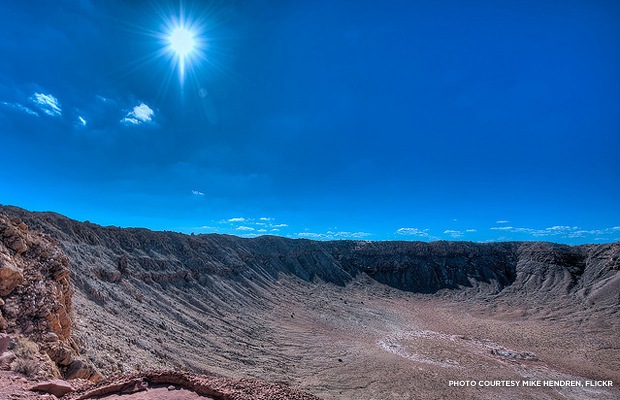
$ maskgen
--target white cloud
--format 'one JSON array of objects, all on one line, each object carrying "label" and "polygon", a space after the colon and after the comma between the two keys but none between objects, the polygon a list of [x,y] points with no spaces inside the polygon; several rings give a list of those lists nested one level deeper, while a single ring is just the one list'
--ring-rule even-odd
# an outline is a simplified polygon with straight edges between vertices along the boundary
[{"label": "white cloud", "polygon": [[465,232],[470,233],[477,232],[477,230],[475,229],[468,229],[466,230],[465,231]]},{"label": "white cloud", "polygon": [[267,217],[262,217],[261,216],[260,221],[269,221],[273,220],[273,218]]},{"label": "white cloud", "polygon": [[41,111],[50,116],[62,116],[62,111],[60,103],[57,98],[50,94],[35,93],[29,98]]},{"label": "white cloud", "polygon": [[202,226],[186,228],[183,228],[183,231],[208,231],[217,232],[218,228],[216,227],[205,225]]},{"label": "white cloud", "polygon": [[461,231],[455,230],[446,230],[442,233],[449,235],[454,238],[459,238],[463,236],[465,234]]},{"label": "white cloud", "polygon": [[205,196],[204,195],[204,193],[200,191],[196,190],[193,190],[191,191],[193,195]]},{"label": "white cloud", "polygon": [[281,228],[288,227],[288,225],[283,223],[282,224],[272,225],[273,228]]},{"label": "white cloud", "polygon": [[496,223],[499,224],[505,224],[511,222],[507,220],[497,220]]},{"label": "white cloud", "polygon": [[402,227],[404,228],[399,228],[396,232],[397,234],[402,235],[416,236],[426,238],[432,238],[428,233],[429,229],[421,229],[423,230],[416,228],[408,228]]},{"label": "white cloud", "polygon": [[39,114],[30,108],[18,103],[14,103],[2,102],[1,104],[9,108],[34,116],[39,116]]},{"label": "white cloud", "polygon": [[242,222],[246,221],[246,219],[241,217],[234,217],[236,218],[232,218],[228,219],[228,222]]},{"label": "white cloud", "polygon": [[8,103],[4,100],[1,104],[7,107],[18,111],[23,112],[29,115],[33,115],[36,117],[40,116],[37,112],[30,108],[29,108],[22,104],[16,103]]},{"label": "white cloud", "polygon": [[300,232],[302,233],[297,233],[297,236],[303,238],[318,240],[324,239],[322,240],[330,239],[324,234],[315,233],[309,232]]},{"label": "white cloud", "polygon": [[81,116],[78,116],[79,123],[83,126],[86,126],[87,125],[87,121]]},{"label": "white cloud", "polygon": [[611,235],[620,231],[620,226],[616,226],[603,229],[585,230],[575,226],[567,226],[557,225],[541,229],[507,226],[499,227],[492,227],[489,229],[506,232],[526,234],[537,238],[546,237],[559,236],[565,238],[584,238],[590,236],[598,236]]},{"label": "white cloud", "polygon": [[141,105],[136,106],[130,111],[126,115],[121,121],[123,123],[133,125],[139,125],[139,124],[151,122],[154,115],[154,111],[150,107],[144,103],[139,104]]},{"label": "white cloud", "polygon": [[255,229],[251,227],[245,226],[239,226],[235,229],[237,230],[244,231],[254,231]]},{"label": "white cloud", "polygon": [[265,229],[258,229],[257,232],[263,233],[268,231]]},{"label": "white cloud", "polygon": [[511,231],[515,229],[517,229],[511,226],[503,226],[501,227],[492,227],[489,229],[494,230],[506,230]]},{"label": "white cloud", "polygon": [[351,232],[341,231],[337,232],[331,231],[326,232],[328,233],[321,233],[305,232],[297,233],[297,237],[318,240],[325,240],[348,239],[361,239],[365,237],[371,236],[371,234],[366,232]]},{"label": "white cloud", "polygon": [[273,228],[275,229],[271,229],[271,232],[279,232],[280,230],[281,229]]}]

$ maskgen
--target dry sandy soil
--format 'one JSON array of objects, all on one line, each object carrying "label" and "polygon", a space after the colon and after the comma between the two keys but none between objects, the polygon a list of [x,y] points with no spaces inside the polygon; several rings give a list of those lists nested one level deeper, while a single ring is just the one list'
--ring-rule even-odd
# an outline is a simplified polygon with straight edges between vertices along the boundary
[{"label": "dry sandy soil", "polygon": [[[256,300],[256,307],[241,306],[231,299],[228,305],[202,312],[199,299],[192,305],[168,304],[180,317],[174,321],[167,321],[165,330],[147,328],[158,318],[149,315],[150,306],[144,305],[135,312],[137,325],[142,327],[138,352],[169,353],[173,350],[184,359],[138,355],[131,362],[142,362],[143,368],[161,367],[213,371],[238,378],[249,377],[284,383],[325,399],[435,399],[439,398],[482,399],[619,399],[620,361],[618,342],[619,325],[616,318],[605,319],[605,310],[577,309],[549,311],[539,304],[513,305],[506,301],[452,299],[449,293],[434,295],[411,294],[387,287],[367,279],[360,279],[344,288],[329,284],[312,284],[282,278],[268,290],[270,297]],[[81,324],[114,333],[94,345],[99,356],[123,353],[123,320],[91,313]],[[496,380],[531,381],[613,381],[615,387],[451,387],[450,381],[492,381]],[[185,318],[192,318],[194,323],[204,331],[200,338],[187,328]]]}]

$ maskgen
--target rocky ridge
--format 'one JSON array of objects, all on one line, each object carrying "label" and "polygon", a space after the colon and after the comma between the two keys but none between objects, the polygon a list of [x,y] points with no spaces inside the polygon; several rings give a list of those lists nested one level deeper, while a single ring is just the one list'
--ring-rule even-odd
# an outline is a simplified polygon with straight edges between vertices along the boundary
[{"label": "rocky ridge", "polygon": [[[68,378],[99,379],[98,373],[88,364],[79,358],[79,350],[71,335],[73,321],[72,306],[73,286],[70,282],[69,260],[52,238],[39,232],[31,232],[26,224],[17,217],[9,218],[0,214],[0,297],[0,330],[11,333],[26,343],[25,348],[31,346],[27,354],[34,357],[23,368],[30,369],[31,374],[45,376],[58,376],[63,375]],[[15,347],[18,343],[14,342],[6,347]]]}]

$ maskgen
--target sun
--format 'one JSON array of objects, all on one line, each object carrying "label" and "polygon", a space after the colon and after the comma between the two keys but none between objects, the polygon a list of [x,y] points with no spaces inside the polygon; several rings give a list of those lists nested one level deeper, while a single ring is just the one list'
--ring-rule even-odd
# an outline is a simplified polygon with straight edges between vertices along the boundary
[{"label": "sun", "polygon": [[169,44],[170,49],[177,54],[178,57],[183,58],[187,56],[195,47],[195,34],[191,31],[185,28],[180,26],[173,29],[170,33],[168,38]]},{"label": "sun", "polygon": [[178,14],[169,14],[163,18],[163,23],[162,30],[155,35],[160,41],[162,47],[158,54],[169,60],[172,64],[172,68],[178,71],[180,83],[183,85],[187,68],[190,73],[192,69],[197,67],[197,63],[206,59],[204,52],[207,46],[206,29],[204,19],[192,17],[192,13],[185,13],[183,9],[180,9]]}]

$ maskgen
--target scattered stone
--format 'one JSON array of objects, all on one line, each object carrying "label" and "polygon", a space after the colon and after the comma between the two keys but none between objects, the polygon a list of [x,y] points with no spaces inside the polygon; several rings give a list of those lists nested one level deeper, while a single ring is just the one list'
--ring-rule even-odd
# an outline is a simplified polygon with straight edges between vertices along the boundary
[{"label": "scattered stone", "polygon": [[540,360],[536,354],[529,352],[516,352],[504,349],[492,349],[491,354],[502,357],[512,359],[519,360],[536,361]]}]

